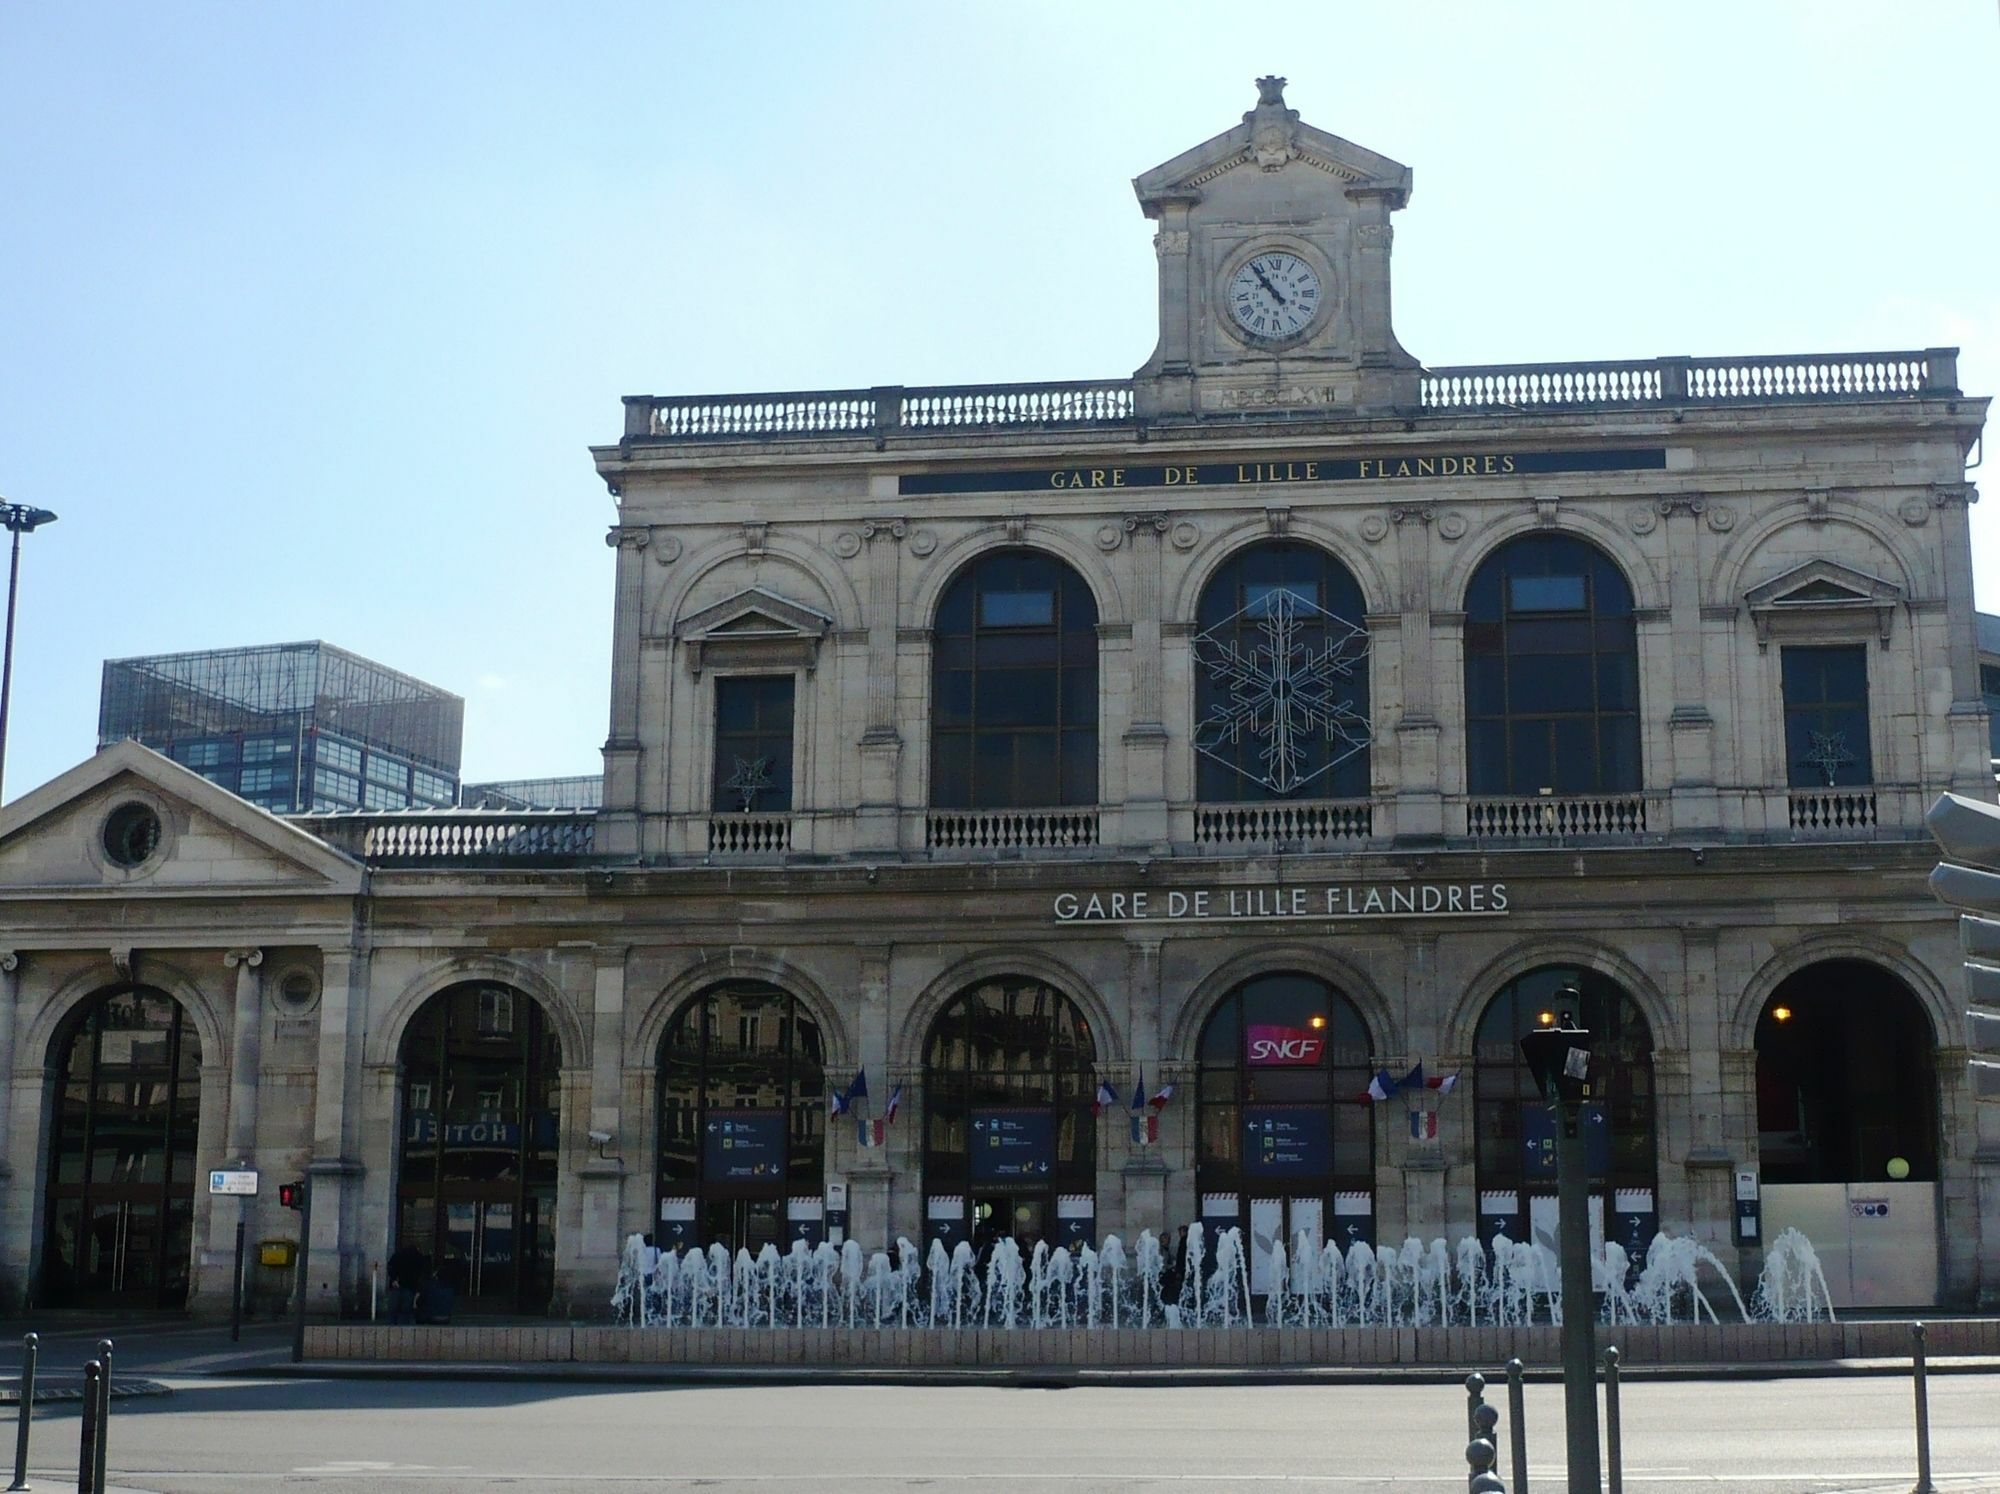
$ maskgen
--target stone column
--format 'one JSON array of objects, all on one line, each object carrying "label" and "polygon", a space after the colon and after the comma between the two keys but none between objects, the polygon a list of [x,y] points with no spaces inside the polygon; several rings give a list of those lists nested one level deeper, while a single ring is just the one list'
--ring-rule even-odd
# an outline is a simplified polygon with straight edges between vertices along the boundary
[{"label": "stone column", "polygon": [[[1701,593],[1705,562],[1702,533],[1709,500],[1697,494],[1678,494],[1657,500],[1654,507],[1663,536],[1668,578],[1667,628],[1663,637],[1655,630],[1648,635],[1656,647],[1663,642],[1671,657],[1665,662],[1674,700],[1668,718],[1670,749],[1668,773],[1672,796],[1670,824],[1675,833],[1713,833],[1720,829],[1720,811],[1714,764],[1714,718],[1707,704],[1710,694],[1706,678]],[[1644,667],[1637,687],[1642,710],[1647,706]],[[1641,510],[1632,524],[1651,530],[1650,517]]]},{"label": "stone column", "polygon": [[[1397,588],[1393,612],[1368,617],[1371,635],[1381,634],[1386,645],[1370,664],[1371,694],[1377,700],[1400,702],[1400,710],[1394,718],[1393,772],[1396,798],[1394,831],[1399,841],[1435,841],[1443,836],[1443,763],[1440,756],[1439,684],[1435,661],[1457,642],[1447,634],[1433,637],[1434,626],[1462,624],[1463,613],[1436,614],[1433,609],[1431,533],[1436,510],[1432,504],[1412,504],[1392,508],[1388,517],[1394,528]],[[1370,770],[1378,782],[1388,777],[1380,763]]]},{"label": "stone column", "polygon": [[[1123,1156],[1116,1173],[1102,1160],[1099,1166],[1099,1236],[1113,1231],[1108,1215],[1114,1198],[1122,1215],[1117,1228],[1130,1241],[1144,1228],[1160,1232],[1168,1226],[1166,1188],[1170,1169],[1164,1157],[1175,1144],[1174,1136],[1184,1116],[1192,1114],[1194,1097],[1190,1084],[1182,1105],[1169,1105],[1161,1118],[1161,1138],[1158,1146],[1132,1147],[1123,1104],[1130,1089],[1113,1081],[1120,1094],[1120,1107],[1107,1130],[1114,1139],[1111,1154]],[[1167,1079],[1161,965],[1162,938],[1152,934],[1127,933],[1128,1045],[1136,1070],[1146,1072],[1149,1088],[1156,1088]]]},{"label": "stone column", "polygon": [[860,742],[861,788],[855,833],[857,850],[892,851],[899,845],[899,768],[902,742],[897,721],[897,658],[900,543],[909,531],[906,521],[898,517],[864,520],[859,530],[866,545],[864,594],[866,611],[867,665],[864,729]]},{"label": "stone column", "polygon": [[261,948],[238,948],[224,953],[224,964],[235,971],[230,1082],[230,1100],[226,1147],[229,1161],[250,1161],[256,1148],[261,1042],[261,967],[264,957]]},{"label": "stone column", "polygon": [[618,526],[606,533],[605,544],[617,550],[609,733],[603,749],[605,774],[603,808],[597,824],[598,851],[616,854],[636,854],[639,850],[640,775],[643,765],[639,729],[645,557],[652,535],[646,527]]},{"label": "stone column", "polygon": [[1166,757],[1170,735],[1164,723],[1161,578],[1164,537],[1170,522],[1165,513],[1126,515],[1120,527],[1128,535],[1133,592],[1131,619],[1131,715],[1124,736],[1126,766],[1124,836],[1126,844],[1163,852],[1172,840],[1167,818]]},{"label": "stone column", "polygon": [[572,1295],[586,1299],[607,1295],[615,1283],[622,1242],[619,1232],[626,1150],[639,1139],[627,1136],[623,1122],[622,1086],[627,946],[615,945],[595,949],[592,1008],[592,1058],[587,1130],[610,1135],[611,1141],[601,1144],[588,1141],[578,1171],[582,1189],[580,1237],[574,1254],[578,1279],[572,1283]]},{"label": "stone column", "polygon": [[[1984,731],[1984,708],[1977,657],[1977,620],[1971,564],[1972,544],[1969,527],[1969,506],[1978,500],[1978,489],[1968,482],[1932,484],[1930,496],[1940,533],[1952,698],[1949,714],[1952,753],[1949,768],[1951,791],[1980,799],[1990,795],[1990,740]],[[1937,765],[1930,765],[1934,779]]]},{"label": "stone column", "polygon": [[[860,962],[856,1016],[859,1066],[870,1073],[867,1116],[879,1115],[892,1086],[890,1076],[889,988],[892,946],[884,941],[857,945]],[[846,1172],[849,1188],[849,1234],[867,1251],[892,1245],[894,1175],[888,1148],[863,1148],[854,1144],[852,1126],[842,1117],[841,1127],[848,1133],[843,1143],[852,1159]]]},{"label": "stone column", "polygon": [[365,1025],[369,956],[345,947],[323,950],[323,980],[314,1095],[313,1144],[307,1169],[313,1190],[307,1306],[318,1312],[335,1312],[353,1295],[365,1269],[365,1249],[357,1230],[359,1181],[364,1171],[358,1139],[362,1035]]}]

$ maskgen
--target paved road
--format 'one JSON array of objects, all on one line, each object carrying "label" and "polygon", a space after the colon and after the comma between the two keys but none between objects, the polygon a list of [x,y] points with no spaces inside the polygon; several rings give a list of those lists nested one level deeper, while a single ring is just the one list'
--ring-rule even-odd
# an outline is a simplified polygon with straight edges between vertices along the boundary
[{"label": "paved road", "polygon": [[[938,1494],[1084,1494],[1098,1490],[1193,1494],[1273,1488],[1353,1494],[1456,1494],[1464,1489],[1462,1392],[1443,1386],[1014,1389],[977,1387],[648,1387],[419,1381],[228,1380],[165,1374],[174,1395],[117,1404],[109,1457],[113,1489],[178,1494],[316,1489],[435,1494],[516,1487],[580,1494],[649,1489],[851,1494],[922,1489]],[[1636,1494],[1908,1491],[1914,1475],[1909,1383],[1891,1377],[1719,1383],[1655,1382],[1626,1386],[1626,1483]],[[2000,1374],[1937,1376],[1931,1383],[1935,1467],[1941,1492],[2000,1491]],[[1545,1494],[1561,1487],[1561,1404],[1557,1386],[1529,1387],[1531,1485]],[[76,1411],[53,1406],[36,1423],[36,1489],[73,1487]]]}]

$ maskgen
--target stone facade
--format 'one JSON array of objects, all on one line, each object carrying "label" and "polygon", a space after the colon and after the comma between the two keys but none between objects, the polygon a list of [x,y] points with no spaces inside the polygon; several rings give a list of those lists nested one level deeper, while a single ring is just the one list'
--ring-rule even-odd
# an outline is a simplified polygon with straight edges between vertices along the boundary
[{"label": "stone facade", "polygon": [[[1138,179],[1142,206],[1161,222],[1162,346],[1130,383],[628,401],[625,438],[594,453],[619,509],[604,808],[594,814],[274,819],[131,743],[113,747],[0,812],[1,1106],[0,1285],[33,1295],[44,1249],[52,1103],[66,1023],[96,993],[136,981],[181,1002],[201,1039],[198,1163],[313,1176],[311,1301],[360,1308],[394,1243],[403,1037],[427,999],[465,980],[502,983],[538,1004],[561,1046],[554,1301],[590,1313],[607,1299],[623,1235],[654,1226],[660,1044],[677,1011],[719,979],[758,978],[791,993],[821,1028],[828,1073],[905,1086],[904,1115],[876,1149],[831,1126],[824,1173],[847,1184],[850,1233],[869,1248],[924,1233],[924,1045],[950,998],[989,976],[1041,979],[1082,1008],[1107,1083],[1180,1084],[1153,1144],[1133,1145],[1115,1114],[1096,1141],[1095,1230],[1128,1234],[1197,1216],[1192,1070],[1203,1020],[1240,981],[1273,970],[1320,976],[1354,1004],[1379,1067],[1475,1075],[1474,1028],[1495,990],[1549,965],[1603,973],[1631,996],[1651,1032],[1658,1221],[1753,1269],[1732,1241],[1731,1171],[1757,1165],[1756,1022],[1784,979],[1827,959],[1868,963],[1916,998],[1937,1049],[1940,1299],[1959,1304],[2000,1292],[2000,1117],[1966,1093],[1957,930],[1923,885],[1935,857],[1920,816],[1940,790],[1993,797],[1977,662],[1963,463],[1987,404],[1959,393],[1949,350],[1808,360],[1711,360],[1420,372],[1388,325],[1388,214],[1408,199],[1409,170],[1295,121],[1271,88],[1242,126]],[[1630,584],[1639,668],[1640,779],[1629,791],[1528,797],[1470,793],[1464,668],[1468,581],[1509,540],[1548,533],[1587,540]],[[1203,803],[1197,789],[1200,596],[1220,566],[1276,538],[1318,547],[1359,582],[1369,643],[1369,791],[1355,799]],[[1096,802],[993,810],[932,806],[934,627],[940,599],[970,561],[1000,549],[1058,557],[1097,605]],[[1790,785],[1779,664],[1786,643],[1866,645],[1872,784],[1824,793]],[[1473,1099],[1444,1098],[1434,1138],[1375,1125],[1372,1209],[1377,1238],[1470,1234],[1479,1225]],[[796,680],[791,807],[741,815],[714,807],[715,681],[746,671]],[[1267,241],[1311,259],[1337,308],[1285,348],[1231,338],[1218,278]],[[195,1193],[193,1299],[224,1309],[236,1203]],[[101,854],[103,817],[132,800],[155,807],[166,833],[137,868]],[[297,1232],[267,1189],[247,1210],[252,1239]],[[1348,908],[1350,890],[1406,889],[1410,905]]]}]

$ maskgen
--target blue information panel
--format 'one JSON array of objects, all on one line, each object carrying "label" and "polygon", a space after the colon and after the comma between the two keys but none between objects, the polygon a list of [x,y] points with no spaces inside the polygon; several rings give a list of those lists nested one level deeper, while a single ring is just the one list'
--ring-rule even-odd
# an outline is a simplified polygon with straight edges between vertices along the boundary
[{"label": "blue information panel", "polygon": [[[1546,1106],[1531,1103],[1523,1106],[1521,1113],[1524,1150],[1524,1176],[1532,1180],[1553,1179],[1557,1177],[1555,1116]],[[1610,1134],[1607,1115],[1600,1103],[1585,1103],[1580,1110],[1580,1121],[1585,1147],[1588,1174],[1593,1178],[1604,1178],[1610,1170]]]},{"label": "blue information panel", "polygon": [[972,1180],[981,1182],[1016,1181],[1047,1181],[1051,1178],[1053,1158],[1053,1114],[1045,1108],[974,1109],[971,1113],[969,1173]]},{"label": "blue information panel", "polygon": [[1331,1171],[1331,1112],[1319,1105],[1256,1105],[1244,1107],[1243,1175],[1255,1178],[1321,1178]]},{"label": "blue information panel", "polygon": [[785,1111],[774,1109],[743,1109],[709,1112],[704,1123],[704,1175],[709,1183],[781,1183],[785,1177],[787,1146]]}]

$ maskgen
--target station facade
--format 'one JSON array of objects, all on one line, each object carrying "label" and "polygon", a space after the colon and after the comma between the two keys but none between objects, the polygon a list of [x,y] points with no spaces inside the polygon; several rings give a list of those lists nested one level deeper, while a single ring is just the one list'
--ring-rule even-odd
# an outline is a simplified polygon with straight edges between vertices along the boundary
[{"label": "station facade", "polygon": [[[617,504],[612,706],[599,808],[273,816],[134,743],[119,743],[0,811],[0,1282],[11,1299],[227,1308],[231,1239],[296,1235],[274,1183],[311,1178],[309,1301],[365,1311],[376,1267],[407,1242],[449,1263],[472,1310],[599,1311],[626,1234],[751,1249],[807,1238],[1078,1241],[1204,1221],[1268,1241],[1553,1233],[1548,1137],[1514,1044],[1545,1008],[1571,1002],[1594,1036],[1593,1220],[1636,1253],[1657,1229],[1692,1233],[1748,1275],[1778,1228],[1804,1227],[1850,1304],[1964,1304],[2000,1294],[2000,1120],[1968,1090],[1956,923],[1929,897],[1923,812],[1940,791],[1994,795],[1971,583],[1965,466],[1987,403],[1960,393],[1952,350],[1425,369],[1390,328],[1390,217],[1410,196],[1408,168],[1301,122],[1270,78],[1241,124],[1136,180],[1160,267],[1160,346],[1132,379],[1082,383],[627,399],[623,437],[593,454]],[[208,1193],[209,1171],[247,1164],[264,1182],[249,1202]]]}]

